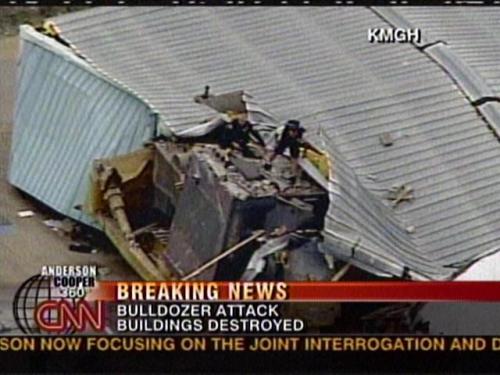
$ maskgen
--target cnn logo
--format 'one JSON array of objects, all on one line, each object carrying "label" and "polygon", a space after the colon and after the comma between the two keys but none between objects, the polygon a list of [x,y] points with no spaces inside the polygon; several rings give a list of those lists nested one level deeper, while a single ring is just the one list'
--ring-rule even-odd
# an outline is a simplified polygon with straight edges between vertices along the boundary
[{"label": "cnn logo", "polygon": [[54,332],[73,331],[80,332],[85,331],[89,328],[95,331],[103,331],[105,327],[104,311],[102,301],[96,301],[93,306],[88,302],[84,300],[80,300],[73,304],[65,300],[53,301],[48,300],[38,305],[35,312],[35,319],[36,323],[41,330],[48,332]]}]

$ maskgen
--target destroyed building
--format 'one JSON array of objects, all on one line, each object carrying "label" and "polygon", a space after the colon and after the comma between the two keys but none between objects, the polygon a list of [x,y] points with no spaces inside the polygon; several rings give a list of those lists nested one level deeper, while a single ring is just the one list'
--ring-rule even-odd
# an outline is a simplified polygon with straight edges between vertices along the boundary
[{"label": "destroyed building", "polygon": [[[499,251],[500,185],[499,105],[500,73],[497,63],[500,53],[498,10],[485,8],[258,8],[112,8],[89,9],[53,19],[70,48],[24,25],[21,29],[22,50],[19,63],[18,88],[9,182],[64,215],[102,229],[105,225],[83,209],[89,196],[91,172],[97,160],[114,160],[119,165],[120,155],[146,152],[143,144],[160,136],[181,143],[185,138],[206,136],[216,112],[192,100],[207,84],[215,94],[243,90],[248,96],[246,111],[272,128],[293,117],[305,124],[309,141],[327,154],[331,162],[325,181],[313,170],[305,171],[328,196],[320,231],[308,252],[315,254],[298,261],[296,272],[306,279],[310,269],[315,278],[326,279],[316,261],[323,258],[350,264],[375,276],[434,280],[453,279],[475,261]],[[416,44],[374,44],[367,41],[368,28],[421,28],[423,38]],[[167,255],[183,254],[166,262],[182,276],[208,259],[180,247]],[[200,238],[215,231],[211,226],[197,233],[196,217],[184,211],[184,240],[196,232],[198,242],[211,243],[217,252],[227,248],[228,240]],[[154,145],[155,157],[172,146],[170,142]],[[160,201],[150,203],[166,212]],[[197,157],[213,151],[200,149]],[[156,173],[139,168],[139,173]]]}]

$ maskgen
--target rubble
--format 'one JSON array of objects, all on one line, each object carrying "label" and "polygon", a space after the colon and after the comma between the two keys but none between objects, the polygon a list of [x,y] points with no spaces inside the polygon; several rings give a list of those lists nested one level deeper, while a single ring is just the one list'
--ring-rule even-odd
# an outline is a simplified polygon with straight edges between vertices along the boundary
[{"label": "rubble", "polygon": [[69,246],[69,250],[82,253],[90,253],[94,254],[98,252],[98,250],[93,246],[91,244],[85,243],[72,242]]},{"label": "rubble", "polygon": [[66,218],[62,220],[48,219],[43,221],[44,224],[52,230],[59,233],[63,235],[71,236],[75,229],[75,223],[69,219],[67,218]]}]

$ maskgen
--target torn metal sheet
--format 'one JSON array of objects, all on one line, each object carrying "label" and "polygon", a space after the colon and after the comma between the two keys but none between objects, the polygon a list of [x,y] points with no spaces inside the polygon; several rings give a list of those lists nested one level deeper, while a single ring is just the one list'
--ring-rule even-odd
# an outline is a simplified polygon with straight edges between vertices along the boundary
[{"label": "torn metal sheet", "polygon": [[218,95],[213,95],[208,92],[209,88],[207,85],[206,91],[203,95],[199,95],[194,98],[194,100],[196,103],[205,105],[220,113],[226,113],[230,112],[237,113],[246,113],[247,111],[246,104],[246,100],[245,100],[248,95],[241,91],[240,91]]},{"label": "torn metal sheet", "polygon": [[266,130],[268,131],[278,127],[278,122],[271,114],[260,107],[253,99],[251,95],[243,91],[228,93],[218,95],[206,94],[195,96],[194,102],[200,105],[204,105],[218,113],[214,117],[204,122],[176,132],[175,136],[189,138],[196,137],[200,137],[209,133],[226,122],[229,122],[235,116],[242,116],[250,122],[257,125],[256,129],[261,131]]},{"label": "torn metal sheet", "polygon": [[266,241],[259,249],[254,252],[247,265],[245,271],[241,277],[241,280],[245,281],[249,281],[254,280],[256,276],[264,270],[266,263],[265,258],[277,252],[286,248],[288,244],[290,236],[286,235],[281,237],[280,237]]}]

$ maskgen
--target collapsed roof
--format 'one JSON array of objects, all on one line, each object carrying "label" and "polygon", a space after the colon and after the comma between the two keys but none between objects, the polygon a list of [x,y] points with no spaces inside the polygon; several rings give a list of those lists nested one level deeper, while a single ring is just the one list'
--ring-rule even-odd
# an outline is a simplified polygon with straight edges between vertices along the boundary
[{"label": "collapsed roof", "polygon": [[[181,136],[214,114],[193,102],[193,96],[207,85],[216,93],[245,89],[278,119],[299,118],[308,129],[308,136],[334,158],[334,171],[329,182],[330,204],[324,231],[325,239],[323,250],[376,274],[423,279],[450,279],[474,260],[500,249],[500,204],[497,199],[500,193],[500,146],[495,135],[500,122],[498,98],[500,70],[495,62],[500,54],[500,39],[496,31],[500,10],[495,8],[406,8],[245,8],[151,8],[93,8],[54,19],[64,35],[87,61],[134,93],[160,115],[162,132]],[[371,44],[367,42],[367,28],[410,27],[422,27],[424,38],[421,44]],[[476,43],[483,37],[488,43]]]}]

